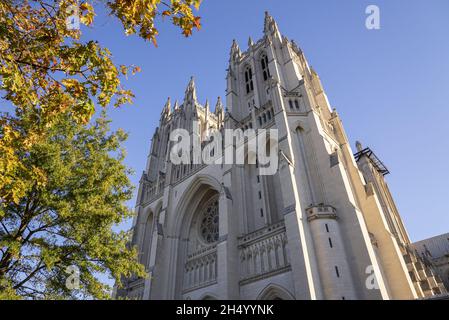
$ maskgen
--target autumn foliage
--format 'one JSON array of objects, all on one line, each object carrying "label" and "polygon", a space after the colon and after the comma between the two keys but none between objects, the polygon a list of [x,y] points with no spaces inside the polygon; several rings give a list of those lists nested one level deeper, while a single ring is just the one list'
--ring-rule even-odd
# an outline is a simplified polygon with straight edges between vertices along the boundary
[{"label": "autumn foliage", "polygon": [[[98,41],[84,41],[80,29],[67,27],[76,5],[81,25],[91,26],[95,21],[95,7],[102,6],[111,14],[111,19],[119,19],[126,34],[135,34],[155,45],[158,34],[157,24],[168,19],[186,36],[191,35],[193,30],[200,28],[200,18],[193,13],[199,8],[201,0],[113,0],[95,1],[79,0],[1,0],[0,6],[0,223],[0,299],[3,293],[9,297],[15,294],[32,297],[35,286],[25,291],[25,285],[37,281],[42,294],[36,296],[43,297],[47,294],[63,297],[70,294],[61,290],[45,291],[53,286],[43,274],[57,279],[51,271],[62,269],[64,261],[61,256],[65,251],[60,248],[58,242],[50,244],[39,243],[33,234],[23,243],[31,223],[38,213],[30,208],[44,193],[51,199],[52,192],[76,192],[81,185],[61,186],[72,190],[55,189],[55,179],[62,179],[67,172],[63,170],[59,172],[53,171],[47,158],[55,154],[49,152],[70,153],[80,151],[69,148],[76,136],[83,133],[86,139],[109,139],[103,125],[87,126],[98,108],[117,107],[132,102],[133,93],[122,85],[123,76],[140,71],[137,66],[118,66],[113,63],[110,51]],[[111,232],[109,227],[130,215],[118,202],[111,210],[118,218],[106,217],[103,233],[109,241],[106,252],[92,248],[84,252],[86,259],[119,259],[133,257],[132,250],[123,248],[124,240]],[[123,274],[143,271],[136,265],[123,263],[116,269],[103,261],[101,272],[108,269],[118,281]],[[95,297],[105,297],[103,287],[93,280],[86,280],[85,293]],[[16,270],[11,267],[19,265],[31,240],[37,260]],[[127,189],[126,170],[118,161],[117,168],[124,175],[118,180],[109,181],[111,190]],[[107,195],[110,190],[104,190],[103,198],[98,198],[90,204],[100,208],[111,200]],[[90,223],[101,223],[101,213],[96,220],[86,219],[84,227],[92,233],[96,229]],[[57,218],[62,212],[55,199],[47,200],[53,203],[49,208]],[[102,155],[109,146],[99,144],[92,151]],[[76,168],[76,162],[65,163],[63,159],[58,165]],[[86,149],[75,158],[82,162],[88,154]],[[82,247],[83,235],[76,235],[75,243]],[[95,268],[87,264],[84,268],[86,277]],[[127,192],[115,201],[122,203],[129,197]],[[73,180],[86,178],[74,175],[66,178]],[[44,225],[48,224],[51,216],[46,216]],[[33,273],[33,266],[41,269]],[[36,274],[43,276],[40,283]],[[119,145],[114,145],[115,150],[119,150]],[[62,227],[73,228],[73,224]],[[83,214],[90,214],[86,208]],[[97,183],[103,182],[99,176]],[[89,130],[90,137],[84,130]]]}]

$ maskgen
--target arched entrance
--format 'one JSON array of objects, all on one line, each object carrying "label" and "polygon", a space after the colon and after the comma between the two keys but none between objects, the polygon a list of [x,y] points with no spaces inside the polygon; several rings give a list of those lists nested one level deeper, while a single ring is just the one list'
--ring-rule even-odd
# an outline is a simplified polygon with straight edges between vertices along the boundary
[{"label": "arched entrance", "polygon": [[184,262],[183,279],[182,287],[183,291],[196,289],[215,282],[217,273],[217,258],[216,247],[219,237],[219,194],[214,190],[208,190],[205,194],[197,206],[191,220],[189,228],[185,251],[186,251]]},{"label": "arched entrance", "polygon": [[180,214],[177,220],[177,239],[176,269],[175,298],[180,298],[185,294],[194,290],[216,283],[217,275],[217,251],[216,247],[219,239],[219,200],[221,185],[213,178],[206,176],[201,176],[196,178],[188,188],[186,188],[178,207],[176,211]]},{"label": "arched entrance", "polygon": [[258,300],[294,300],[294,296],[286,289],[278,285],[272,284],[270,284],[262,290],[257,299]]}]

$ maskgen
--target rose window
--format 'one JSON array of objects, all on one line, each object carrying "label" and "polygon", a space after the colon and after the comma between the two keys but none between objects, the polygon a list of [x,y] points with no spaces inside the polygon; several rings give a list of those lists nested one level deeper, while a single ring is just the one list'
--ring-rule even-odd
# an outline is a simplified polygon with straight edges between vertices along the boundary
[{"label": "rose window", "polygon": [[201,236],[205,242],[209,243],[213,243],[218,241],[219,233],[219,223],[218,202],[217,198],[211,200],[205,205],[203,210],[201,214],[201,219],[199,227],[199,231]]}]

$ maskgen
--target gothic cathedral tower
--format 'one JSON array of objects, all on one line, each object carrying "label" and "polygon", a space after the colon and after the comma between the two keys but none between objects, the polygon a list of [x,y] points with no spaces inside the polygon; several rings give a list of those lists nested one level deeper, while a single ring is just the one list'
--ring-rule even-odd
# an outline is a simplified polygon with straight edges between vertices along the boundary
[{"label": "gothic cathedral tower", "polygon": [[[236,42],[232,43],[227,74],[226,108],[218,97],[213,113],[208,102],[203,105],[198,102],[193,78],[189,81],[182,104],[167,102],[161,114],[160,123],[153,136],[147,166],[141,178],[134,222],[132,244],[138,247],[141,261],[151,275],[146,279],[131,278],[125,280],[125,288],[118,290],[117,295],[143,299],[415,299],[445,292],[441,281],[411,248],[409,239],[384,178],[388,171],[372,151],[357,144],[357,152],[354,156],[337,112],[331,108],[318,76],[295,43],[282,36],[274,19],[266,12],[263,38],[256,42],[249,39],[247,51],[242,52]],[[203,143],[212,131],[221,132],[226,129],[278,129],[279,169],[274,175],[259,175],[258,164],[173,164],[170,160],[170,132],[182,127]],[[224,144],[224,149],[234,147]]]}]

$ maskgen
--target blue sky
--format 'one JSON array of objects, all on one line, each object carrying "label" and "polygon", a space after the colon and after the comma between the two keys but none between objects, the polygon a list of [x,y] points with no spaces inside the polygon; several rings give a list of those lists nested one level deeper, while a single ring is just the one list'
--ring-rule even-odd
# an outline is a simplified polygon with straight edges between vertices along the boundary
[{"label": "blue sky", "polygon": [[[158,123],[161,109],[168,97],[181,100],[190,75],[195,76],[199,98],[203,103],[207,97],[214,104],[218,95],[224,97],[226,71],[230,46],[234,37],[242,49],[246,49],[249,35],[255,41],[262,36],[264,11],[268,10],[278,23],[281,33],[294,40],[303,50],[309,62],[319,74],[332,106],[336,107],[342,119],[352,147],[356,139],[371,147],[387,166],[391,173],[387,178],[389,185],[412,240],[418,240],[449,231],[449,211],[446,201],[449,197],[449,144],[447,138],[449,111],[449,0],[418,1],[414,0],[360,1],[237,0],[204,0],[201,9],[203,29],[186,40],[174,26],[167,22],[161,23],[157,49],[135,36],[126,37],[115,19],[106,16],[100,12],[93,27],[85,32],[84,38],[94,38],[113,52],[115,63],[139,65],[143,71],[125,82],[126,86],[136,94],[135,104],[109,112],[115,128],[120,127],[129,132],[126,163],[137,171],[131,180],[137,185],[141,173],[145,166],[151,136]],[[380,7],[381,30],[369,30],[365,28],[365,9],[370,3]]]}]

